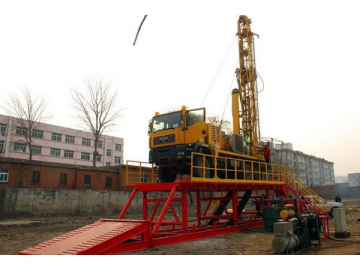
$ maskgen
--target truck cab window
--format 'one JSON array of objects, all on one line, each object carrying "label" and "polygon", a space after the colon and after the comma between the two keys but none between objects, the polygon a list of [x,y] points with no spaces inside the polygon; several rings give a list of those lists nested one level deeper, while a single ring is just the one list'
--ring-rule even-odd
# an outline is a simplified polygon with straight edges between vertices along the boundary
[{"label": "truck cab window", "polygon": [[196,110],[192,110],[187,112],[186,120],[187,126],[191,126],[198,122],[204,121],[205,117],[205,113],[204,109],[198,109]]},{"label": "truck cab window", "polygon": [[164,130],[177,128],[181,126],[182,124],[182,114],[180,110],[179,112],[175,112],[157,116],[153,117],[151,124],[151,128],[152,132],[155,132]]}]

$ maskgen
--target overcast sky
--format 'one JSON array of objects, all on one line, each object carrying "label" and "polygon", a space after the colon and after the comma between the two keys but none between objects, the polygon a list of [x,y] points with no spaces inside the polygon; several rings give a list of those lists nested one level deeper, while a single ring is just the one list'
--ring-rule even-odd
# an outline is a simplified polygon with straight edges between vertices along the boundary
[{"label": "overcast sky", "polygon": [[[231,121],[231,101],[227,101],[230,91],[235,87],[234,72],[238,64],[237,42],[236,37],[238,15],[247,15],[252,21],[252,31],[260,35],[255,40],[257,70],[263,80],[258,81],[259,91],[260,132],[262,137],[269,137],[292,143],[294,149],[333,162],[335,167],[335,175],[346,175],[350,173],[360,172],[360,152],[357,144],[360,137],[360,101],[359,80],[360,46],[360,18],[355,1],[343,1],[338,6],[328,1],[302,1],[300,5],[288,4],[284,1],[271,1],[271,5],[251,0],[252,6],[235,1],[193,3],[185,1],[183,5],[171,6],[166,1],[152,5],[146,1],[18,1],[14,0],[2,5],[0,11],[0,89],[3,99],[10,93],[15,93],[25,86],[49,99],[48,109],[53,113],[53,118],[47,123],[74,128],[79,128],[74,120],[70,92],[73,87],[84,88],[84,79],[96,76],[110,82],[119,92],[118,105],[124,109],[124,116],[119,119],[117,129],[109,134],[125,139],[124,154],[126,160],[148,161],[148,122],[156,111],[179,108],[184,104],[190,108],[206,106],[208,116],[219,116]],[[143,25],[135,46],[133,41],[144,14],[149,14]]]}]

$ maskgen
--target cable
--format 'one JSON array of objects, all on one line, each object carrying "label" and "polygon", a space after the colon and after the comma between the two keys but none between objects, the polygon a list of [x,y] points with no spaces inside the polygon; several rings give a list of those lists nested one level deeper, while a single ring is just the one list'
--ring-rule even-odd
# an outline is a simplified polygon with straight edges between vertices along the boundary
[{"label": "cable", "polygon": [[224,63],[233,45],[236,38],[236,34],[225,56],[215,76],[207,92],[203,101],[202,102],[200,107],[202,107],[212,87],[220,71],[220,70]]},{"label": "cable", "polygon": [[264,82],[259,72],[256,71],[256,72],[260,78],[262,83],[263,87],[261,91],[256,91],[259,93],[261,93],[264,89]]},{"label": "cable", "polygon": [[[220,123],[220,127],[221,129],[222,121],[223,123],[225,113],[228,103],[231,91],[231,90],[227,93],[229,94],[228,95],[225,105],[221,119]],[[234,75],[233,75],[231,83],[230,88],[231,89],[234,81],[235,76],[235,72]]]},{"label": "cable", "polygon": [[136,41],[138,37],[138,35],[145,20],[147,16],[148,15],[145,15],[138,29],[135,39],[133,43],[133,46],[135,46]]}]

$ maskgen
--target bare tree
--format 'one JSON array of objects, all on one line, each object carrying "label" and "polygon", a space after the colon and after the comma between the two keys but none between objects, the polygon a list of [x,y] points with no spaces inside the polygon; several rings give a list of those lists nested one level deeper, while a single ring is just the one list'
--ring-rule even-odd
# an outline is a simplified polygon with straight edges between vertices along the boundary
[{"label": "bare tree", "polygon": [[42,133],[39,127],[51,116],[46,116],[45,112],[48,102],[42,97],[38,96],[34,97],[29,89],[26,87],[21,90],[22,91],[21,96],[14,94],[10,94],[9,101],[6,102],[7,106],[4,110],[13,118],[14,124],[16,127],[16,135],[23,139],[16,142],[18,142],[26,144],[25,151],[27,147],[29,150],[29,160],[31,160],[34,154],[33,147],[33,138],[41,136],[42,138]]},{"label": "bare tree", "polygon": [[116,120],[122,116],[122,109],[116,109],[116,99],[118,95],[118,91],[116,90],[112,91],[110,82],[103,82],[102,79],[95,79],[91,80],[88,78],[85,82],[87,90],[84,94],[75,88],[71,89],[73,93],[72,97],[75,109],[78,113],[78,118],[92,133],[94,137],[93,167],[96,167],[96,158],[98,155],[98,142],[104,131],[109,131],[116,126]]},{"label": "bare tree", "polygon": [[163,109],[163,113],[169,113],[179,111],[181,108],[180,107],[172,106],[170,107],[169,107],[165,109]]},{"label": "bare tree", "polygon": [[220,118],[215,116],[211,116],[207,117],[207,122],[217,126],[221,127],[221,130],[225,132],[227,134],[231,134],[232,132],[231,124],[230,121],[226,120],[220,120]]}]

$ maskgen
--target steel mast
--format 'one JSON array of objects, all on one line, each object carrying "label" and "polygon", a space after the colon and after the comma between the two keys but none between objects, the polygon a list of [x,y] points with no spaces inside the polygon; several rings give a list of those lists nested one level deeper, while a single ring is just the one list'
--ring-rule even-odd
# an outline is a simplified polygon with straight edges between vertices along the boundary
[{"label": "steel mast", "polygon": [[239,89],[234,89],[232,92],[232,103],[233,125],[233,130],[235,134],[242,134],[245,141],[249,143],[251,156],[257,156],[257,149],[259,142],[258,134],[260,129],[259,128],[258,103],[258,96],[256,84],[256,69],[253,38],[255,34],[252,32],[250,27],[251,21],[248,17],[241,15],[237,23],[238,30],[237,34],[239,47],[239,68],[235,70]]}]

